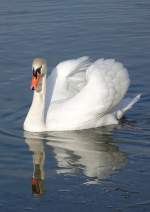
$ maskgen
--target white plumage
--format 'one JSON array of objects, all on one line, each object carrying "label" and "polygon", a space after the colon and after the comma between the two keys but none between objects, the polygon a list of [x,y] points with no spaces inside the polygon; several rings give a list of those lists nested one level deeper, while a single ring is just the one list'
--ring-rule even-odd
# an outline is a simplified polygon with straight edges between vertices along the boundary
[{"label": "white plumage", "polygon": [[[31,131],[50,131],[77,130],[91,128],[118,123],[118,119],[120,119],[127,110],[131,108],[133,104],[139,100],[140,94],[133,99],[123,99],[128,89],[129,83],[129,78],[128,73],[126,69],[121,63],[117,62],[113,59],[99,59],[92,63],[88,57],[81,57],[81,58],[65,61],[58,64],[51,73],[49,77],[47,78],[47,82],[42,82],[47,84],[46,89],[46,93],[40,94],[46,97],[44,98],[45,104],[42,113],[44,113],[44,123],[45,129],[41,128],[39,122],[37,129],[32,129],[35,127],[30,127],[36,120],[31,119],[33,123],[24,124],[26,130]],[[40,103],[38,103],[37,107],[40,107]],[[37,115],[41,116],[40,115],[39,111]],[[30,109],[32,111],[32,105]],[[36,110],[35,106],[33,110]]]}]

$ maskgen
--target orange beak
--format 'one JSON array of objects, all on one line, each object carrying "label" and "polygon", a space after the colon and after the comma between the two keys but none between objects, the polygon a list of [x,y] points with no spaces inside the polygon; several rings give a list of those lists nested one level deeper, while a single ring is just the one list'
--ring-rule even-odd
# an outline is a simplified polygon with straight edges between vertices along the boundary
[{"label": "orange beak", "polygon": [[34,76],[32,76],[31,85],[31,89],[33,90],[37,90],[39,83],[41,79],[42,78],[40,74],[37,74],[37,76],[32,75]]}]

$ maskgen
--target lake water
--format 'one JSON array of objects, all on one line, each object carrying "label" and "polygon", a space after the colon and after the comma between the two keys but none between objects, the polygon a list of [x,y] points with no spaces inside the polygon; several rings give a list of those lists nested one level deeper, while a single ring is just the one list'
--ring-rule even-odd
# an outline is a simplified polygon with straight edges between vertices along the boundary
[{"label": "lake water", "polygon": [[[0,78],[0,182],[0,212],[33,211],[43,212],[68,211],[101,211],[106,212],[129,211],[133,212],[150,211],[150,111],[149,107],[150,99],[149,93],[150,85],[150,4],[148,0],[125,1],[121,0],[66,0],[62,1],[56,0],[28,0],[24,1],[16,0],[2,0],[0,8],[0,65],[1,69]],[[128,95],[132,96],[142,92],[143,96],[141,100],[132,110],[127,113],[126,117],[118,127],[107,127],[77,132],[31,134],[23,132],[22,125],[32,99],[32,92],[29,88],[31,76],[31,65],[33,57],[42,56],[48,60],[49,71],[59,62],[67,59],[79,57],[88,54],[92,59],[102,58],[115,58],[123,63],[129,71],[131,79],[131,84]],[[39,178],[37,182],[31,178]]]}]

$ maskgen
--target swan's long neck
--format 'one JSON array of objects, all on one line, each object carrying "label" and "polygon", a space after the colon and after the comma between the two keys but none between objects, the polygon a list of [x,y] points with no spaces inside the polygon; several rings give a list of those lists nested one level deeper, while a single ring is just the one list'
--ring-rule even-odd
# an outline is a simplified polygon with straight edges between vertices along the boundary
[{"label": "swan's long neck", "polygon": [[45,103],[46,85],[46,76],[45,74],[42,78],[42,87],[40,92],[34,91],[34,93],[32,102],[31,106],[24,123],[24,129],[28,131],[35,132],[39,132],[46,131],[45,121],[44,120],[45,107]]}]

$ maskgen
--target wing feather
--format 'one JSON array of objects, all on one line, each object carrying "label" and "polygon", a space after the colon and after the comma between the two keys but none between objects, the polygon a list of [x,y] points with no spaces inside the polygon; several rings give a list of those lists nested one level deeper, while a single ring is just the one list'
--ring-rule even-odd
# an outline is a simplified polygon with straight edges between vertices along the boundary
[{"label": "wing feather", "polygon": [[[113,59],[109,59],[105,60],[103,59],[99,59],[93,63],[88,67],[86,71],[84,69],[84,85],[77,93],[76,91],[74,95],[60,101],[54,101],[49,109],[48,114],[48,123],[56,121],[56,124],[60,126],[67,126],[70,122],[74,126],[80,126],[86,125],[84,123],[88,122],[92,124],[92,119],[94,128],[95,120],[99,119],[112,111],[120,102],[126,93],[129,85],[129,80],[128,73],[125,67],[121,63],[117,62]],[[73,71],[68,78],[72,76],[75,80],[74,83],[79,79],[76,74],[81,72]],[[72,86],[71,81],[70,82],[70,86]]]},{"label": "wing feather", "polygon": [[77,59],[67,60],[62,62],[58,64],[52,72],[50,76],[48,77],[47,82],[48,87],[47,88],[46,98],[49,98],[49,94],[50,90],[54,91],[52,93],[51,102],[52,102],[65,99],[72,97],[75,93],[79,92],[79,91],[85,84],[85,76],[86,70],[90,63],[88,57],[85,56]]}]

